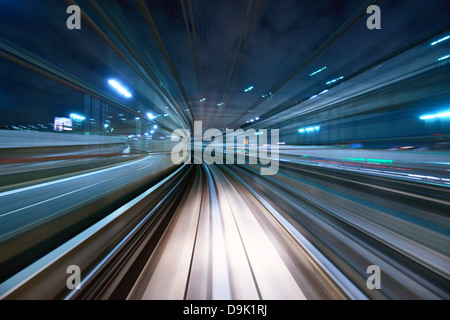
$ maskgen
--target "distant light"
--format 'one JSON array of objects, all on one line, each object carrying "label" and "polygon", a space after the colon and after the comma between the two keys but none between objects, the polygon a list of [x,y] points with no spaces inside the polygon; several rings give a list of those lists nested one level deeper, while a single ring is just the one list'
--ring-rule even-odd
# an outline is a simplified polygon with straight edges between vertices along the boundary
[{"label": "distant light", "polygon": [[155,132],[153,130],[149,132],[152,134]]},{"label": "distant light", "polygon": [[202,102],[203,102],[207,99],[205,98],[203,98],[199,101]]},{"label": "distant light", "polygon": [[104,127],[107,128],[110,126],[108,124],[104,124]]},{"label": "distant light", "polygon": [[449,36],[447,36],[431,43],[432,47],[433,46],[441,42],[449,39],[450,38],[450,34]]},{"label": "distant light", "polygon": [[253,86],[252,86],[248,87],[248,88],[243,91],[246,92],[247,92],[253,89]]},{"label": "distant light", "polygon": [[312,76],[326,69],[327,67],[326,66],[310,74],[309,76]]},{"label": "distant light", "polygon": [[433,119],[435,118],[450,117],[450,111],[446,111],[444,112],[432,115],[425,115],[420,117],[421,120]]},{"label": "distant light", "polygon": [[157,129],[158,127],[159,126],[155,125],[154,124],[153,129]]},{"label": "distant light", "polygon": [[147,117],[151,120],[154,120],[152,119],[157,118],[150,113],[147,113]]},{"label": "distant light", "polygon": [[131,98],[132,96],[133,95],[129,92],[128,92],[126,88],[125,88],[119,83],[116,80],[112,79],[107,81],[109,82],[108,83],[114,88],[121,94],[128,98]]},{"label": "distant light", "polygon": [[394,160],[380,159],[366,159],[367,162],[385,163],[390,163],[390,165],[393,161]]},{"label": "distant light", "polygon": [[444,112],[442,113],[436,114],[436,117],[450,117],[450,111],[446,111],[448,112]]},{"label": "distant light", "polygon": [[365,158],[361,158],[349,157],[344,157],[346,158],[341,158],[345,160],[358,161],[365,161]]},{"label": "distant light", "polygon": [[164,117],[166,117],[170,115],[166,113],[167,114],[163,114]]},{"label": "distant light", "polygon": [[70,118],[81,121],[85,120],[85,117],[83,116],[72,113],[71,115],[70,113]]},{"label": "distant light", "polygon": [[318,131],[320,130],[320,126],[316,126],[318,125],[314,126],[303,128],[298,129],[298,132],[301,133],[309,132]]},{"label": "distant light", "polygon": [[254,119],[251,119],[250,122],[254,122]]},{"label": "distant light", "polygon": [[256,116],[255,120],[259,120],[261,118],[257,117]]},{"label": "distant light", "polygon": [[140,120],[140,117],[135,117],[135,120]]},{"label": "distant light", "polygon": [[329,81],[325,83],[328,85],[336,82],[344,78],[345,77],[341,76],[337,78]]},{"label": "distant light", "polygon": [[450,56],[450,55],[446,55],[446,56],[439,58],[438,61],[441,61],[449,58]]},{"label": "distant light", "polygon": [[247,123],[249,123],[248,119],[246,122]]}]

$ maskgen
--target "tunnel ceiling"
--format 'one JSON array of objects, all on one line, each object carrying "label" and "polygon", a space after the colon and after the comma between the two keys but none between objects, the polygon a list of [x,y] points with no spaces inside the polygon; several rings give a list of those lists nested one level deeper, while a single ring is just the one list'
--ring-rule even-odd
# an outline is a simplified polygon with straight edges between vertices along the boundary
[{"label": "tunnel ceiling", "polygon": [[[422,1],[336,1],[332,0],[228,1],[215,0],[201,1],[182,0],[148,1],[75,1],[57,2],[46,0],[22,7],[19,1],[3,4],[2,17],[6,25],[0,33],[4,43],[12,42],[24,51],[28,51],[71,75],[86,82],[89,87],[103,90],[136,112],[162,114],[169,112],[180,119],[176,125],[202,119],[204,128],[236,128],[283,105],[291,105],[330,87],[330,81],[357,72],[370,64],[435,32],[446,27],[445,1],[433,1],[434,5],[427,5]],[[51,88],[18,71],[4,87],[8,94],[19,96],[23,86],[41,92],[53,89],[52,98],[59,93],[55,100],[35,102],[37,107],[67,112],[78,102],[82,105],[82,98],[69,97],[80,93]],[[82,30],[68,30],[65,25],[67,17],[66,9],[69,4],[78,4],[83,12]],[[382,29],[370,31],[366,26],[366,7],[376,2],[382,11]],[[107,88],[106,79],[118,78],[132,90],[133,98],[128,100],[116,96]],[[17,99],[16,103],[29,105],[29,101]],[[36,37],[29,37],[30,28],[36,32]],[[22,16],[20,20],[12,18],[18,14]]]}]

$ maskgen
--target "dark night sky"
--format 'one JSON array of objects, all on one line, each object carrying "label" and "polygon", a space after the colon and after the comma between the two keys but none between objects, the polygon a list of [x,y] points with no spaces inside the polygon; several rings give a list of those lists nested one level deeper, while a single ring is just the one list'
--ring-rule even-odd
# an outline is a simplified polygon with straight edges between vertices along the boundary
[{"label": "dark night sky", "polygon": [[[182,86],[193,109],[195,120],[207,120],[207,126],[220,128],[236,120],[239,126],[248,118],[238,119],[241,113],[288,78],[320,45],[366,2],[353,0],[260,1],[226,0],[191,0],[195,31],[195,40],[191,24],[189,36],[196,46],[191,50],[180,0],[146,1],[147,7],[181,81]],[[164,113],[167,105],[174,102],[184,110],[187,105],[179,88],[136,1],[97,1],[109,20],[125,38],[128,49],[114,34],[89,1],[77,1],[81,8],[130,61],[124,61],[83,19],[82,30],[70,30],[66,28],[66,1],[46,0],[0,0],[0,41],[57,68],[66,75],[79,80],[136,110]],[[249,113],[249,118],[268,110],[293,97],[307,96],[321,88],[326,80],[342,74],[348,74],[421,38],[448,27],[448,0],[423,0],[405,1],[389,0],[380,2],[382,17],[382,30],[368,30],[365,26],[367,14],[276,93],[273,98]],[[55,116],[66,116],[71,112],[83,112],[83,95],[80,91],[18,65],[0,56],[0,124],[32,124],[52,122]],[[250,2],[249,19],[244,37],[245,47],[238,55],[239,63],[232,74],[232,81],[225,99],[225,109],[218,110],[217,105],[224,96],[243,29]],[[122,98],[109,88],[106,81],[113,77],[122,80],[132,91],[133,99]],[[325,65],[327,69],[321,76],[311,80],[307,75]],[[154,94],[162,88],[162,95],[171,96],[169,101]],[[250,85],[255,87],[248,95],[242,91]],[[150,69],[157,84],[145,73]],[[186,11],[189,17],[188,1],[184,0]],[[130,63],[136,67],[140,74],[135,73]],[[199,100],[204,97],[206,101],[200,105]]]}]

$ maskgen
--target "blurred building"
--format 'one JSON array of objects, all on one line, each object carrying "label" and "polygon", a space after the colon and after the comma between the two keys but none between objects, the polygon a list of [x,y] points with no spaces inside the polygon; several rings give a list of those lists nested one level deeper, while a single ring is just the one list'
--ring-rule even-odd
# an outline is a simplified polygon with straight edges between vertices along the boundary
[{"label": "blurred building", "polygon": [[86,133],[91,134],[96,134],[98,135],[105,134],[105,123],[109,122],[107,117],[108,109],[108,104],[102,101],[87,94],[85,94],[84,101],[84,114],[86,118],[84,122],[84,129]]}]

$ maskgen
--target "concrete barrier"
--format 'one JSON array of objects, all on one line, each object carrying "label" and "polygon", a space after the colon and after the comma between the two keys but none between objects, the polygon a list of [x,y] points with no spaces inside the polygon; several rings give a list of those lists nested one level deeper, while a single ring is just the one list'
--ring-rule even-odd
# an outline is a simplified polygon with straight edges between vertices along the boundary
[{"label": "concrete barrier", "polygon": [[65,133],[41,132],[32,132],[5,130],[0,130],[0,159],[17,159],[41,157],[77,155],[102,154],[108,154],[121,153],[128,147],[126,138],[120,137],[89,135]]}]

